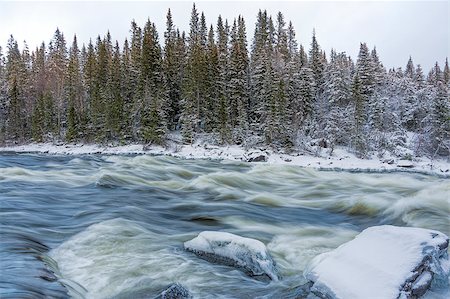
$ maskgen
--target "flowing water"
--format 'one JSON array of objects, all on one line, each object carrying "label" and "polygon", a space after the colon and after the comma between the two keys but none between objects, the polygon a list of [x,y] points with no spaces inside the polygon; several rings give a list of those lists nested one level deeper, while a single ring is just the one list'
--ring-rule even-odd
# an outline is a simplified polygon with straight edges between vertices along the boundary
[{"label": "flowing water", "polygon": [[[3,153],[0,158],[0,298],[151,298],[171,283],[177,282],[189,289],[196,298],[288,298],[295,287],[305,282],[302,273],[309,261],[318,254],[330,250],[351,239],[366,227],[382,224],[431,228],[450,234],[449,218],[450,212],[449,194],[450,180],[426,175],[401,173],[375,174],[323,171],[297,167],[202,160],[185,160],[161,156],[57,156]],[[183,250],[183,243],[205,230],[225,231],[257,239],[266,244],[284,279],[269,283],[255,280],[232,268],[208,263]],[[443,292],[436,290],[436,299]]]}]

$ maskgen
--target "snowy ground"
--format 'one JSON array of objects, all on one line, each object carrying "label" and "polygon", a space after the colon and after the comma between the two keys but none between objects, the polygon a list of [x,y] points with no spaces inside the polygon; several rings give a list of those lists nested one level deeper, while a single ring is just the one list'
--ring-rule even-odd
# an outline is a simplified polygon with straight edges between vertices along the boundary
[{"label": "snowy ground", "polygon": [[411,161],[390,157],[366,159],[359,159],[353,154],[341,148],[335,149],[332,156],[325,153],[319,156],[302,153],[277,153],[269,149],[246,149],[237,145],[229,146],[217,146],[197,143],[192,145],[173,144],[166,148],[159,146],[146,147],[141,144],[135,144],[120,146],[104,146],[92,144],[69,144],[57,145],[49,143],[30,143],[32,144],[4,147],[0,147],[0,152],[39,153],[77,155],[82,154],[141,154],[166,155],[188,159],[215,159],[237,161],[247,161],[251,157],[256,157],[263,155],[267,157],[267,161],[257,163],[285,164],[329,170],[343,170],[371,172],[391,172],[395,171],[416,172],[430,174],[435,174],[446,177],[450,177],[450,160],[433,160],[423,157],[414,157]]}]

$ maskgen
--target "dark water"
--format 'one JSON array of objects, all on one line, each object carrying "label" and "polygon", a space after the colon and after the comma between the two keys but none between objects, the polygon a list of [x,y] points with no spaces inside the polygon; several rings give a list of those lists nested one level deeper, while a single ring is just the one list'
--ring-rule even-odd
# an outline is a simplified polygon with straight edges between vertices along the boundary
[{"label": "dark water", "polygon": [[[288,166],[260,165],[200,160],[184,160],[166,157],[136,156],[60,156],[13,154],[0,154],[0,298],[65,298],[69,297],[90,298],[135,297],[137,293],[144,293],[150,298],[171,282],[178,282],[189,288],[197,298],[273,298],[288,297],[290,290],[303,283],[302,271],[314,256],[334,248],[349,240],[366,227],[381,224],[390,224],[431,228],[449,234],[449,180],[430,176],[407,174],[372,174],[319,171]],[[269,284],[256,281],[231,268],[209,264],[183,251],[182,244],[204,230],[226,231],[258,239],[265,243],[276,261],[284,280]]]}]

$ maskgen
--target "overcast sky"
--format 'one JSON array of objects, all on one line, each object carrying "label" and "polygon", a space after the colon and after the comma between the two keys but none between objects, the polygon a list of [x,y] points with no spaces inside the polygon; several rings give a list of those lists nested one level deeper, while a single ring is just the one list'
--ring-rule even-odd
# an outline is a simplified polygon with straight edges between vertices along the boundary
[{"label": "overcast sky", "polygon": [[[371,49],[375,45],[385,67],[404,67],[410,54],[416,64],[421,64],[427,71],[437,60],[442,66],[449,53],[449,17],[449,0],[440,1],[246,1],[196,1],[197,9],[205,12],[207,22],[215,24],[219,14],[231,21],[240,14],[244,16],[247,27],[247,36],[250,43],[252,38],[258,9],[265,9],[275,17],[278,10],[283,13],[287,21],[292,20],[297,34],[297,40],[308,49],[314,27],[320,45],[328,54],[331,48],[346,52],[356,59],[360,42],[366,42]],[[10,33],[22,44],[25,39],[32,50],[44,40],[47,44],[58,26],[70,44],[76,32],[80,44],[105,33],[109,29],[113,38],[122,43],[125,37],[129,37],[130,21],[134,18],[141,27],[148,18],[157,25],[161,41],[165,27],[166,9],[171,8],[175,25],[188,32],[192,1],[48,1],[0,1],[0,44],[4,50]]]}]

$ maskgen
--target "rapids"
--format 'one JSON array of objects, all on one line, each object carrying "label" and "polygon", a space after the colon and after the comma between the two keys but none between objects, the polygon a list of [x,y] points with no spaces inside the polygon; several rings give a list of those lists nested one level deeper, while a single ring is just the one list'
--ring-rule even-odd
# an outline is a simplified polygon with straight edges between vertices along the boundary
[{"label": "rapids", "polygon": [[[2,153],[0,159],[0,298],[114,298],[137,297],[137,293],[153,296],[175,281],[186,287],[197,298],[288,298],[295,287],[305,283],[302,272],[314,256],[337,247],[370,226],[384,224],[429,228],[450,235],[450,180],[429,175],[398,173],[358,173],[315,170],[301,167],[206,160],[186,160],[163,156],[108,156],[104,155],[64,156]],[[208,263],[183,250],[183,243],[205,230],[224,231],[262,241],[267,247],[275,261],[283,279],[268,283],[255,280],[232,268]],[[449,291],[436,289],[427,298],[441,298]]]}]

